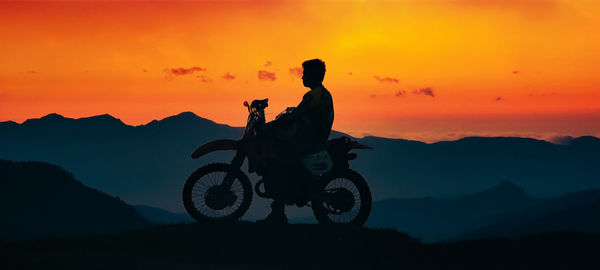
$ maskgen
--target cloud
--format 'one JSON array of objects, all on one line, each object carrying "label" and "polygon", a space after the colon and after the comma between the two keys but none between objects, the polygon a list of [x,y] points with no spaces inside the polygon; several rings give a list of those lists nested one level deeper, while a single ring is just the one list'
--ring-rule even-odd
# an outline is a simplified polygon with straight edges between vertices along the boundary
[{"label": "cloud", "polygon": [[267,67],[272,65],[272,62],[270,61],[266,61],[266,64],[265,62],[264,67]]},{"label": "cloud", "polygon": [[512,74],[516,75],[520,73],[520,71],[518,70],[514,70],[513,69]]},{"label": "cloud", "polygon": [[501,101],[504,99],[501,97],[497,97],[496,96],[495,101]]},{"label": "cloud", "polygon": [[398,90],[400,91],[396,92],[395,96],[398,97],[404,97],[406,95],[406,91],[404,90]]},{"label": "cloud", "polygon": [[303,74],[303,68],[301,67],[292,67],[294,68],[289,68],[289,74],[291,75],[298,76],[296,77],[301,78]]},{"label": "cloud", "polygon": [[208,69],[204,68],[195,66],[194,67],[186,68],[181,67],[177,68],[168,68],[164,70],[164,72],[170,75],[174,75],[179,76],[193,74],[194,72],[198,72],[205,71]]},{"label": "cloud", "polygon": [[148,71],[148,70],[144,68],[143,67],[142,72],[147,73]]},{"label": "cloud", "polygon": [[374,76],[375,79],[381,82],[394,83],[398,83],[399,81],[398,79],[390,77],[387,77],[383,78],[378,76]]},{"label": "cloud", "polygon": [[195,76],[201,80],[201,82],[205,83],[212,82],[212,78],[211,80],[210,78],[203,75],[202,75]]},{"label": "cloud", "polygon": [[270,72],[265,70],[259,70],[258,73],[258,79],[261,80],[274,81],[278,78],[276,78],[276,74],[274,72]]},{"label": "cloud", "polygon": [[236,77],[228,72],[222,76],[223,79],[228,80],[234,80],[235,78]]},{"label": "cloud", "polygon": [[412,93],[416,95],[424,95],[428,96],[435,97],[434,93],[431,87],[425,87],[427,88],[422,88],[417,90],[413,90]]},{"label": "cloud", "polygon": [[348,72],[347,75],[353,75],[353,72]]},{"label": "cloud", "polygon": [[378,96],[374,94],[372,94],[371,93],[370,98],[375,98]]}]

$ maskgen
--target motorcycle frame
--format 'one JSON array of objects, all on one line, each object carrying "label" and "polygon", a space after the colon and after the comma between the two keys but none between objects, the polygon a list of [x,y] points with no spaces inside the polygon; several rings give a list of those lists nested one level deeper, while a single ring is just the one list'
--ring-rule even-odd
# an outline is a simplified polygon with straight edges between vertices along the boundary
[{"label": "motorcycle frame", "polygon": [[[194,159],[198,158],[212,152],[224,150],[235,150],[236,152],[231,162],[230,171],[226,173],[224,180],[222,184],[225,188],[230,188],[234,180],[232,170],[239,170],[245,160],[248,156],[246,152],[247,143],[255,137],[256,133],[256,125],[260,124],[264,125],[265,121],[264,108],[257,108],[250,106],[245,101],[244,104],[248,109],[249,114],[246,126],[243,134],[241,140],[224,139],[212,141],[205,144],[196,149],[190,156]],[[314,176],[317,178],[321,178],[325,175],[335,173],[340,170],[348,168],[348,160],[356,158],[356,154],[352,153],[352,157],[346,160],[345,166],[339,166],[334,163],[334,166],[330,172],[320,176]],[[348,141],[347,148],[347,152],[352,149],[372,149],[370,147],[363,145],[355,141]],[[311,200],[311,198],[307,198],[307,202]],[[315,183],[319,183],[318,179]]]},{"label": "motorcycle frame", "polygon": [[[261,121],[264,123],[265,119],[264,114],[264,109],[257,109],[250,106],[245,101],[244,105],[248,107],[249,114],[247,124],[241,139],[237,140],[226,139],[213,141],[205,144],[196,149],[191,155],[194,160],[211,152],[225,150],[237,150],[231,162],[230,170],[234,170],[240,169],[247,156],[245,150],[245,145],[250,136],[254,136],[256,121]],[[233,183],[234,178],[233,177],[231,171],[228,171],[222,183],[226,188],[230,188]]]}]

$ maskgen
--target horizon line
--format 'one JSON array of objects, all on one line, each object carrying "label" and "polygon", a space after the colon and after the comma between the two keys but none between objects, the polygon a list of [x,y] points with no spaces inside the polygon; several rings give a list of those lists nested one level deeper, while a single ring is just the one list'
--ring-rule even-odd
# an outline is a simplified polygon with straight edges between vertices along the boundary
[{"label": "horizon line", "polygon": [[[592,134],[577,136],[573,136],[568,134],[556,136],[549,138],[517,135],[504,135],[474,134],[463,136],[459,136],[453,139],[442,139],[428,142],[415,139],[409,139],[401,137],[380,136],[373,134],[364,133],[361,135],[352,135],[353,132],[345,132],[332,129],[332,132],[337,132],[358,139],[363,139],[369,137],[388,139],[412,141],[420,142],[428,144],[432,144],[442,142],[457,141],[466,138],[518,138],[531,139],[543,141],[558,145],[563,145],[567,144],[572,140],[583,137],[592,137],[600,140],[600,134]],[[121,119],[114,116],[109,113],[100,114],[76,118],[65,116],[59,113],[49,113],[37,118],[29,118],[21,122],[10,120],[0,122],[1,123],[11,122],[16,124],[21,125],[30,120],[38,120],[52,115],[56,115],[66,119],[78,120],[92,118],[102,116],[108,116],[123,123],[124,126],[135,127],[145,126],[153,122],[159,122],[169,118],[178,116],[186,113],[191,114],[198,118],[211,122],[215,124],[235,128],[243,128],[243,126],[233,126],[228,124],[216,122],[208,118],[199,115],[191,111],[182,111],[182,112],[159,119],[153,119],[144,124],[136,125],[131,125],[124,122]]]}]

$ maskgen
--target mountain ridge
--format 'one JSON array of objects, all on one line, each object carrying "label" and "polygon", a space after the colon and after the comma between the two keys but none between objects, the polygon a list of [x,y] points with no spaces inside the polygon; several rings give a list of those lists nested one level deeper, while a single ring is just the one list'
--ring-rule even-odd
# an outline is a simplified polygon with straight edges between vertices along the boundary
[{"label": "mountain ridge", "polygon": [[452,198],[436,198],[432,197],[404,199],[398,198],[388,199],[374,202],[371,215],[366,225],[370,227],[377,227],[392,228],[396,230],[405,232],[426,242],[443,241],[486,225],[500,215],[522,209],[540,203],[543,199],[530,197],[523,189],[508,181],[504,181],[484,190],[470,194]]},{"label": "mountain ridge", "polygon": [[592,189],[579,192],[572,192],[566,193],[561,196],[550,198],[546,198],[538,203],[523,208],[516,211],[508,212],[497,217],[496,220],[486,225],[454,238],[453,240],[462,240],[475,239],[489,237],[516,237],[534,233],[542,233],[554,231],[575,231],[593,233],[600,233],[600,217],[596,214],[600,212],[600,189]]},{"label": "mountain ridge", "polygon": [[[14,121],[4,121],[0,122],[0,128],[4,127],[13,128],[25,124],[30,125],[34,123],[39,123],[45,121],[62,121],[81,120],[90,121],[95,120],[112,121],[126,127],[135,127],[154,126],[161,123],[189,121],[190,120],[212,125],[220,125],[233,128],[241,128],[215,122],[207,118],[202,117],[190,111],[185,111],[174,115],[165,117],[159,120],[152,120],[144,124],[136,125],[130,125],[126,124],[119,119],[109,114],[105,114],[76,118],[72,118],[66,117],[57,113],[50,113],[39,118],[31,118],[26,120],[20,124]],[[363,140],[389,140],[420,143],[425,144],[441,144],[449,142],[462,142],[475,143],[485,141],[488,139],[493,138],[500,140],[522,139],[532,141],[544,142],[562,146],[562,143],[558,143],[526,137],[517,137],[495,136],[488,137],[476,136],[471,136],[459,138],[451,141],[441,141],[429,143],[399,138],[392,138],[368,135],[361,137],[350,137]],[[589,135],[572,137],[567,144],[569,145],[573,143],[577,144],[586,143],[600,143],[600,138]],[[332,131],[348,136],[350,136],[338,131]]]}]

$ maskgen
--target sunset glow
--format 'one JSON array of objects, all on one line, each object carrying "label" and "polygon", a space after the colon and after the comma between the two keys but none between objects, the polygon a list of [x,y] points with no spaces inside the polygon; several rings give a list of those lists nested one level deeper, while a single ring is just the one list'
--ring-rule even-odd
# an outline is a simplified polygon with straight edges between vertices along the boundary
[{"label": "sunset glow", "polygon": [[269,98],[268,121],[286,107],[297,105],[306,90],[296,74],[303,60],[322,58],[328,66],[324,84],[332,92],[336,113],[334,129],[357,136],[372,135],[430,141],[447,140],[471,135],[536,137],[600,135],[600,1],[534,0],[517,1],[485,0],[400,0],[396,1],[316,1],[86,2],[0,2],[0,121],[22,121],[55,112],[68,117],[82,117],[108,113],[131,125],[139,125],[188,110],[219,123],[242,127],[246,117],[243,100]]}]

